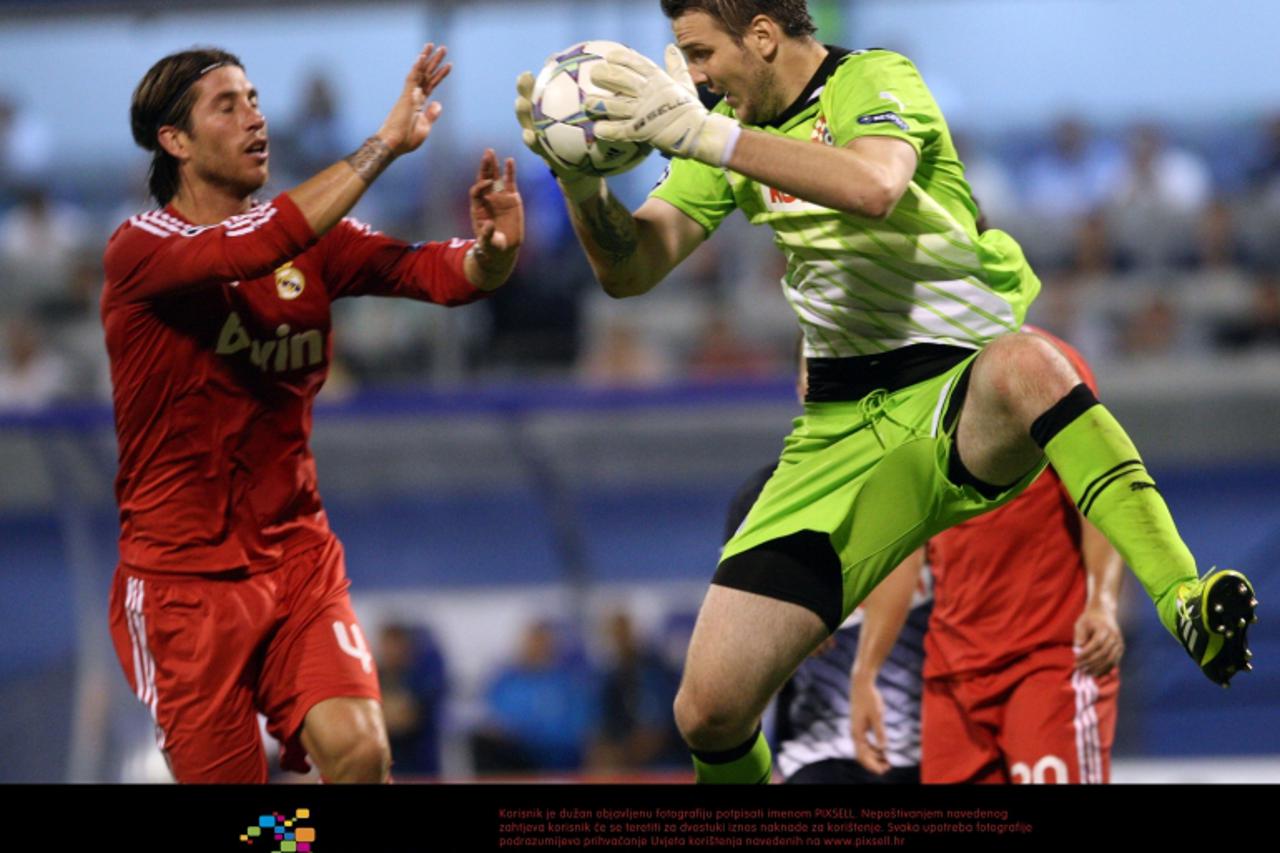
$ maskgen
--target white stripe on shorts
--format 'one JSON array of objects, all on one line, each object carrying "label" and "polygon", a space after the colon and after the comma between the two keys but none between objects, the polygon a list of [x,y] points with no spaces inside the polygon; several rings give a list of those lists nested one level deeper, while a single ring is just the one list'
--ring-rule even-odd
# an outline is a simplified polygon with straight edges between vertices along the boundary
[{"label": "white stripe on shorts", "polygon": [[145,589],[142,578],[128,578],[127,583],[126,610],[127,622],[132,645],[136,691],[138,697],[148,708],[154,721],[156,717],[157,695],[155,677],[156,671],[155,662],[147,642],[145,613],[144,615]]},{"label": "white stripe on shorts", "polygon": [[1075,730],[1080,782],[1088,784],[1095,784],[1103,782],[1103,774],[1099,727],[1096,705],[1099,697],[1099,692],[1096,681],[1090,676],[1079,670],[1073,670],[1072,683],[1076,704],[1076,713],[1073,721]]}]

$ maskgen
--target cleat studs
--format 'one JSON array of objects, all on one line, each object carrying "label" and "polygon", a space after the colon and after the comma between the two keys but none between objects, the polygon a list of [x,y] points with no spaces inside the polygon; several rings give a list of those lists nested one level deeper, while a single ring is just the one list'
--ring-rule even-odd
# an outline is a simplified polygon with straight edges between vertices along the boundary
[{"label": "cleat studs", "polygon": [[1214,613],[1222,613],[1225,607],[1220,603],[1214,605]]},{"label": "cleat studs", "polygon": [[1238,627],[1243,628],[1248,624],[1248,620],[1242,617],[1238,621]]},{"label": "cleat studs", "polygon": [[1258,618],[1256,615],[1251,618],[1250,622],[1255,624],[1258,622]]},{"label": "cleat studs", "polygon": [[1253,654],[1250,650],[1246,649],[1244,653],[1246,660],[1252,660]]},{"label": "cleat studs", "polygon": [[1250,602],[1250,606],[1253,607],[1257,607],[1258,603],[1258,601],[1256,598],[1252,598]]},{"label": "cleat studs", "polygon": [[1219,624],[1214,630],[1218,633],[1223,633],[1226,629],[1225,624]]},{"label": "cleat studs", "polygon": [[1250,663],[1245,663],[1244,666],[1245,671],[1252,671],[1253,667],[1254,666]]},{"label": "cleat studs", "polygon": [[1225,637],[1228,638],[1232,638],[1234,635],[1234,631],[1229,630],[1225,632]]}]

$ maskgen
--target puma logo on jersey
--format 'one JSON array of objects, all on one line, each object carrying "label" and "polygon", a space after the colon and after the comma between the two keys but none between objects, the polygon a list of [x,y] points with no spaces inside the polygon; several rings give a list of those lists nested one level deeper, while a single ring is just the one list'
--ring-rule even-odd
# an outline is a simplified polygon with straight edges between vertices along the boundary
[{"label": "puma logo on jersey", "polygon": [[890,92],[886,91],[882,91],[877,94],[880,98],[893,101],[897,105],[899,110],[905,111],[905,105],[897,96]]},{"label": "puma logo on jersey", "polygon": [[292,334],[289,324],[282,324],[276,328],[276,339],[261,341],[251,338],[241,321],[237,313],[232,311],[220,331],[215,351],[218,355],[231,356],[248,349],[250,363],[264,371],[281,372],[322,364],[324,357],[324,341],[320,330],[310,330]]}]

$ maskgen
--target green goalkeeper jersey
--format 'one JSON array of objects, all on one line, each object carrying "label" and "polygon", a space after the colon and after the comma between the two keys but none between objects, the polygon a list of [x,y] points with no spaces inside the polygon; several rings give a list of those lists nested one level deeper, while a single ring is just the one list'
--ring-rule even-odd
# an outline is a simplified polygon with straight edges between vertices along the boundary
[{"label": "green goalkeeper jersey", "polygon": [[[919,153],[918,167],[905,193],[887,219],[877,220],[821,207],[728,170],[677,158],[651,195],[668,202],[712,232],[736,207],[754,224],[769,224],[788,263],[782,287],[802,326],[807,357],[844,357],[880,353],[920,342],[978,348],[996,336],[1018,329],[1040,286],[1015,240],[999,229],[978,234],[976,208],[945,121],[914,65],[902,55],[883,50],[848,52],[834,48],[797,102],[775,121],[755,129],[817,144],[844,146],[861,136],[887,136],[904,140]],[[722,102],[715,110],[732,116],[732,109]]]}]

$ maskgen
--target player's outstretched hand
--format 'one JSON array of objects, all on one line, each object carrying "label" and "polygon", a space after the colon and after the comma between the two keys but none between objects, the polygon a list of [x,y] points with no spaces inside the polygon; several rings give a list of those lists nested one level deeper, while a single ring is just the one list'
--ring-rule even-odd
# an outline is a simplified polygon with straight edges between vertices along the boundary
[{"label": "player's outstretched hand", "polygon": [[1093,605],[1086,608],[1076,622],[1074,629],[1074,642],[1077,668],[1088,675],[1096,677],[1104,675],[1118,664],[1124,650],[1124,640],[1113,609],[1100,605]]},{"label": "player's outstretched hand", "polygon": [[850,697],[850,719],[855,758],[866,770],[877,775],[883,775],[891,769],[885,750],[886,740],[883,724],[884,707],[882,698],[872,679],[862,679],[854,677],[851,682]]},{"label": "player's outstretched hand", "polygon": [[611,92],[613,96],[587,101],[587,112],[596,120],[595,133],[602,139],[648,143],[670,155],[695,159],[713,166],[725,165],[740,130],[738,123],[727,116],[709,113],[700,101],[684,58],[677,46],[668,44],[665,53],[666,72],[639,52],[630,49],[613,51],[606,56],[606,64],[591,75],[593,83]]},{"label": "player's outstretched hand", "polygon": [[444,63],[447,48],[428,43],[416,59],[406,78],[401,94],[377,134],[396,156],[416,150],[428,137],[443,108],[438,101],[428,101],[429,96],[451,71],[452,65]]},{"label": "player's outstretched hand", "polygon": [[470,215],[476,240],[473,256],[487,286],[496,286],[506,280],[515,264],[519,248],[524,239],[524,218],[522,200],[517,187],[515,161],[508,157],[501,171],[494,149],[486,149],[482,156],[475,180],[469,191]]}]

